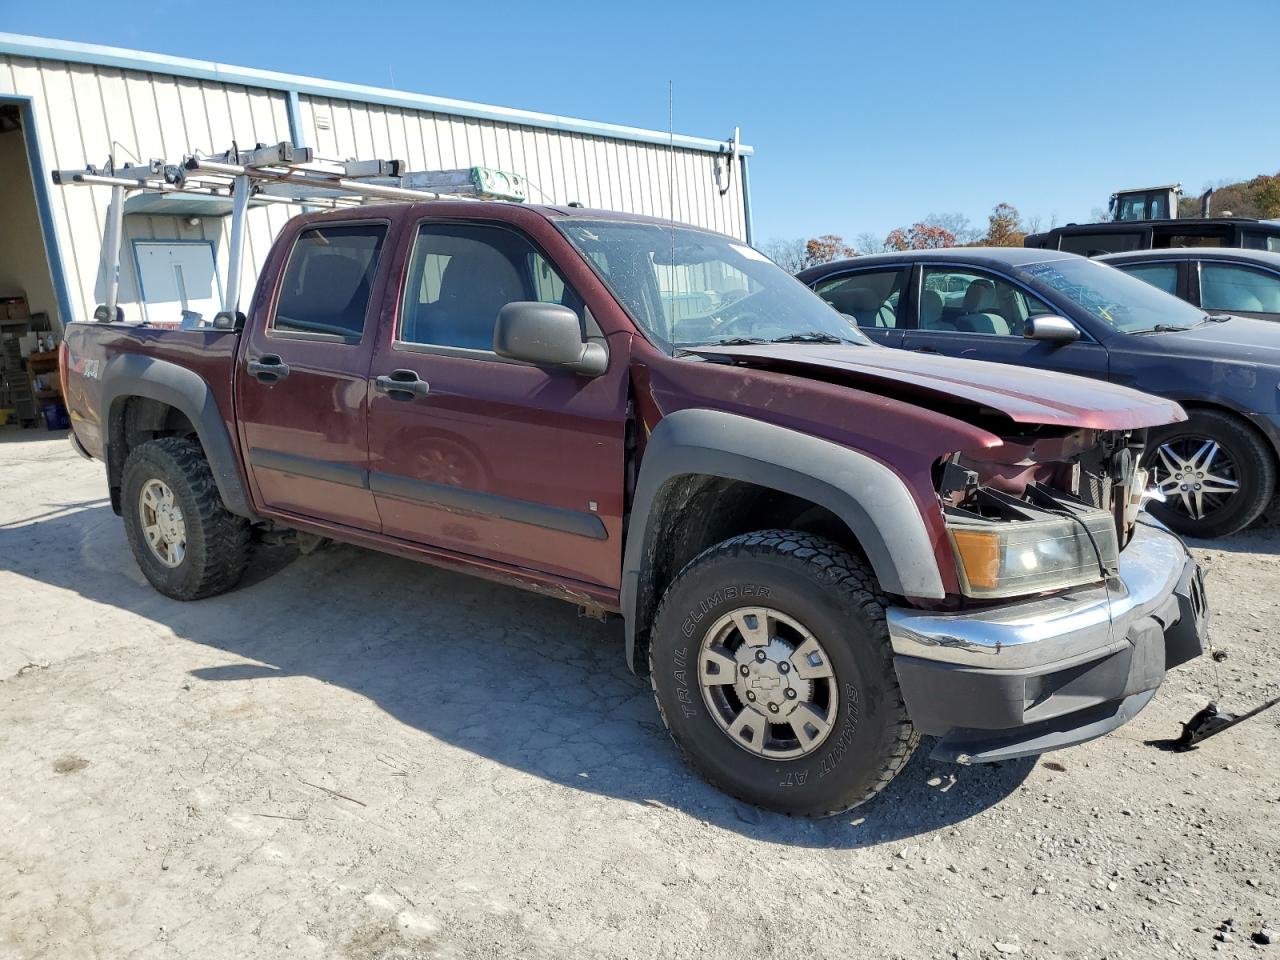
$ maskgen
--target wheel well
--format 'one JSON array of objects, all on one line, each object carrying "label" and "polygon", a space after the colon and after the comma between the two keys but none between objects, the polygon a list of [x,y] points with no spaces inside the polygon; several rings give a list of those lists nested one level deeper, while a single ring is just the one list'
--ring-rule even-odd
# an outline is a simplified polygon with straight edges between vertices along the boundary
[{"label": "wheel well", "polygon": [[[1280,469],[1280,454],[1277,450],[1276,445],[1268,435],[1247,417],[1243,415],[1233,408],[1208,401],[1192,401],[1179,401],[1184,410],[1190,415],[1199,412],[1215,413],[1224,416],[1229,417],[1256,435],[1271,454],[1272,463]],[[1159,428],[1153,428],[1152,432],[1156,432]]]},{"label": "wheel well", "polygon": [[645,538],[645,555],[636,602],[636,641],[634,650],[635,668],[642,673],[646,669],[649,628],[661,597],[681,569],[706,548],[737,535],[763,529],[784,528],[822,536],[838,543],[865,562],[866,553],[848,526],[832,511],[801,497],[749,482],[704,475],[682,475],[669,479],[659,491],[649,516],[649,530],[632,532]]},{"label": "wheel well", "polygon": [[196,435],[195,427],[184,413],[172,405],[146,397],[130,396],[118,398],[113,404],[109,415],[107,457],[108,482],[113,510],[120,514],[120,493],[124,465],[131,451],[142,443],[159,438],[172,436],[183,437]]}]

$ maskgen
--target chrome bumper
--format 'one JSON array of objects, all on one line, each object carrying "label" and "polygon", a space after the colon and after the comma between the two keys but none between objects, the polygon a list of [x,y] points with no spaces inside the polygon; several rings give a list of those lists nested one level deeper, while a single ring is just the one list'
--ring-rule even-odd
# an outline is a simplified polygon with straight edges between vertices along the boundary
[{"label": "chrome bumper", "polygon": [[888,625],[898,676],[912,721],[921,732],[942,736],[935,757],[972,760],[1006,759],[1080,742],[1120,726],[1148,701],[1169,668],[1199,655],[1207,627],[1207,609],[1200,572],[1179,538],[1145,518],[1120,558],[1119,575],[1106,583],[1057,595],[958,613],[934,613],[906,608],[890,608]]}]

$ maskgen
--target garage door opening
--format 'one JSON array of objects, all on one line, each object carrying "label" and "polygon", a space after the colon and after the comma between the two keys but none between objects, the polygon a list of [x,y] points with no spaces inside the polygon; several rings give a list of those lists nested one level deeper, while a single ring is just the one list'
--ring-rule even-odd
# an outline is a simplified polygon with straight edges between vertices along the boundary
[{"label": "garage door opening", "polygon": [[0,100],[0,300],[5,303],[4,316],[0,316],[0,329],[11,331],[21,327],[60,331],[62,322],[44,242],[30,163],[24,112],[19,104]]}]

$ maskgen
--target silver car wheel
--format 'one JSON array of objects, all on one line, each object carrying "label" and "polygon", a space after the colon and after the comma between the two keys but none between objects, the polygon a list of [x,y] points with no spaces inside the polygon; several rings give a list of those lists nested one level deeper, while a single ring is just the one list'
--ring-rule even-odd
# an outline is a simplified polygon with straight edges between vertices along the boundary
[{"label": "silver car wheel", "polygon": [[142,530],[148,547],[155,558],[167,567],[175,568],[181,564],[185,556],[187,540],[187,533],[184,515],[170,487],[160,479],[150,479],[143,484],[139,496],[139,514]]},{"label": "silver car wheel", "polygon": [[1236,465],[1229,453],[1216,441],[1208,437],[1183,436],[1171,440],[1159,446],[1155,465],[1158,471],[1157,487],[1168,504],[1198,520],[1223,507],[1240,489]]},{"label": "silver car wheel", "polygon": [[707,708],[724,733],[738,745],[752,754],[772,759],[791,759],[808,755],[822,745],[833,729],[839,706],[839,692],[829,657],[819,640],[799,621],[769,607],[742,607],[723,616],[706,631],[699,650],[698,669],[699,685]]}]

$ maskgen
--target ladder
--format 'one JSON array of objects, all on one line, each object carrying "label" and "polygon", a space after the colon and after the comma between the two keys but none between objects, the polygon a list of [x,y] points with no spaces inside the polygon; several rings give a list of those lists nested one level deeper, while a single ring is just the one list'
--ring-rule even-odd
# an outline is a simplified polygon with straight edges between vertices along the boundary
[{"label": "ladder", "polygon": [[528,198],[524,177],[485,166],[435,171],[408,171],[401,160],[333,160],[318,158],[311,149],[284,142],[272,145],[258,143],[250,150],[231,149],[216,155],[190,154],[174,165],[160,159],[117,167],[111,159],[101,168],[89,165],[82,169],[53,170],[54,185],[110,187],[111,191],[103,249],[107,268],[105,299],[94,311],[94,319],[103,323],[124,318],[118,303],[120,259],[125,200],[130,193],[149,192],[229,198],[232,220],[228,254],[228,268],[221,310],[212,321],[215,328],[235,328],[240,324],[239,304],[246,231],[245,220],[251,205],[292,204],[312,208],[337,208],[373,202],[455,199],[523,202]]}]

